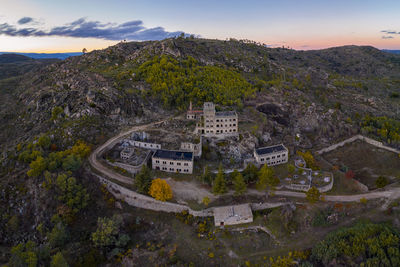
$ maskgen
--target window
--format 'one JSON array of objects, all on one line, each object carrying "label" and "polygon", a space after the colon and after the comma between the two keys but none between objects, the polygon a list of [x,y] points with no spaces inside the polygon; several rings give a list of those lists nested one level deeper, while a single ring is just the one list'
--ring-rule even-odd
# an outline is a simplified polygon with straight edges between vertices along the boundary
[{"label": "window", "polygon": [[156,163],[159,163],[159,160],[156,160]]},{"label": "window", "polygon": [[166,161],[163,161],[163,164],[166,164]]},{"label": "window", "polygon": [[174,165],[174,161],[173,163],[171,160],[170,165]]},{"label": "window", "polygon": [[272,156],[272,159],[275,159],[275,156]]},{"label": "window", "polygon": [[264,161],[264,158],[261,158],[261,161]]},{"label": "window", "polygon": [[270,160],[270,157],[265,158],[268,160]]},{"label": "window", "polygon": [[184,166],[188,166],[188,163],[184,163]]},{"label": "window", "polygon": [[176,163],[178,164],[176,165],[181,166],[181,163],[179,162]]},{"label": "window", "polygon": [[280,158],[281,155],[277,155],[277,158]]},{"label": "window", "polygon": [[174,171],[174,168],[170,168],[170,171]]},{"label": "window", "polygon": [[236,119],[233,119],[233,121],[236,121]]}]

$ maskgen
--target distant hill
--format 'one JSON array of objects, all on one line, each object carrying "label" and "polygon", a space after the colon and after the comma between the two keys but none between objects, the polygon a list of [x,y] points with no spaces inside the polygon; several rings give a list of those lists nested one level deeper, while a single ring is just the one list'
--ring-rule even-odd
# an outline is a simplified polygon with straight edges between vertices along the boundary
[{"label": "distant hill", "polygon": [[391,50],[383,49],[383,51],[390,53],[396,54],[400,54],[400,50]]},{"label": "distant hill", "polygon": [[35,59],[54,59],[54,58],[63,60],[70,57],[82,55],[82,52],[78,52],[62,53],[30,53],[10,52],[0,52],[0,55],[5,54],[23,55],[24,56]]},{"label": "distant hill", "polygon": [[32,60],[31,58],[23,55],[13,54],[1,54],[0,57],[0,63],[9,63],[24,62]]}]

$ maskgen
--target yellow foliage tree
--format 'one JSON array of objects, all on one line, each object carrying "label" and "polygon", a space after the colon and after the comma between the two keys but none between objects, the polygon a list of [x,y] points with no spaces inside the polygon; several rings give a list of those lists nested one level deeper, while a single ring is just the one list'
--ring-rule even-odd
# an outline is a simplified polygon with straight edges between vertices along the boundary
[{"label": "yellow foliage tree", "polygon": [[172,195],[172,191],[168,183],[164,180],[157,178],[152,181],[149,191],[149,194],[156,199],[162,201],[166,201],[172,198],[173,194]]}]

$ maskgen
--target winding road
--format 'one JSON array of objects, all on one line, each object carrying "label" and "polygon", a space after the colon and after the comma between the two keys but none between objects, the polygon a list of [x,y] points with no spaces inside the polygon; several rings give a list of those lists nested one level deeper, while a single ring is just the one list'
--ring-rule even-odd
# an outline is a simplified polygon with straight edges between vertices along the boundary
[{"label": "winding road", "polygon": [[[136,126],[109,139],[107,142],[95,149],[89,157],[89,162],[93,169],[94,169],[105,177],[127,184],[132,184],[133,182],[132,178],[127,177],[120,174],[105,166],[98,160],[98,156],[108,149],[112,148],[119,140],[135,131],[141,131],[153,126],[167,121],[174,117],[170,117],[159,121]],[[324,197],[326,201],[339,202],[357,202],[364,198],[368,200],[381,198],[386,199],[386,201],[382,208],[387,208],[394,199],[400,198],[400,187],[395,187],[391,186],[385,190],[382,189],[362,194],[346,195],[325,195]],[[273,194],[280,196],[300,198],[305,198],[306,194],[305,193],[290,191],[281,191],[277,190]],[[142,196],[147,198],[147,196]]]}]

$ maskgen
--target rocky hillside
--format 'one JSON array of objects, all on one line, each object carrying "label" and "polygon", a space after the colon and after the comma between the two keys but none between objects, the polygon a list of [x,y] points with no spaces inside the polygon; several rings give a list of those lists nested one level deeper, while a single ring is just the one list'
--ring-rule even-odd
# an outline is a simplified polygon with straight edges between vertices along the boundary
[{"label": "rocky hillside", "polygon": [[[6,95],[1,101],[1,125],[7,125],[0,134],[1,147],[18,143],[60,126],[50,120],[52,111],[57,107],[62,108],[62,117],[71,123],[82,124],[82,120],[97,121],[80,134],[95,138],[93,132],[111,132],[125,125],[138,123],[164,114],[161,110],[172,112],[177,108],[184,109],[191,99],[199,104],[208,99],[226,105],[253,106],[265,102],[275,105],[287,115],[286,124],[275,121],[277,127],[313,132],[329,139],[349,134],[355,130],[351,121],[365,115],[398,117],[398,98],[394,97],[400,91],[400,56],[387,53],[371,47],[346,46],[315,51],[298,51],[280,48],[271,49],[252,43],[233,40],[226,41],[186,38],[179,38],[160,41],[121,43],[103,50],[96,51],[45,66],[38,66],[24,75],[1,80],[0,91]],[[228,90],[238,84],[228,81],[234,78],[241,82],[240,89]],[[71,132],[71,125],[64,125],[66,133]],[[172,99],[162,99],[163,94],[172,95]],[[169,71],[175,77],[161,76]]]},{"label": "rocky hillside", "polygon": [[[254,43],[234,40],[223,41],[189,38],[177,38],[160,41],[120,43],[112,47],[59,61],[40,61],[10,56],[2,58],[8,63],[0,63],[0,158],[0,244],[0,264],[8,262],[10,248],[18,244],[21,255],[39,255],[37,261],[46,266],[49,262],[50,248],[60,248],[76,266],[94,266],[106,260],[104,251],[101,255],[89,237],[96,229],[97,218],[117,213],[114,200],[85,169],[85,158],[90,152],[90,147],[96,146],[126,127],[182,113],[192,100],[195,105],[200,105],[205,101],[214,101],[222,108],[234,108],[239,111],[242,142],[265,144],[284,142],[290,147],[296,141],[298,146],[309,149],[323,146],[336,140],[360,132],[373,135],[394,146],[400,146],[399,100],[400,88],[400,55],[386,53],[371,47],[348,46],[315,51],[297,51],[280,48],[268,48]],[[123,232],[134,232],[135,238],[146,243],[150,237],[157,241],[166,228],[152,218],[143,220],[131,215],[126,221]],[[111,253],[122,253],[127,246],[126,236],[122,235],[119,249]],[[35,253],[30,253],[33,246],[24,243],[29,240],[36,242]],[[177,248],[170,247],[172,255]],[[299,132],[302,138],[294,137]],[[135,239],[130,245],[137,244]]]}]

